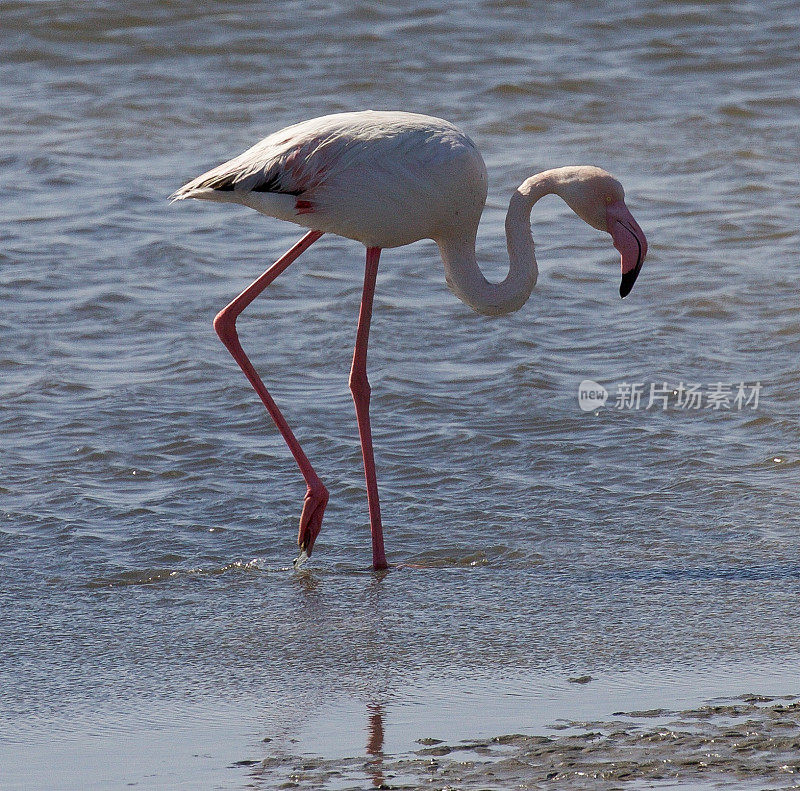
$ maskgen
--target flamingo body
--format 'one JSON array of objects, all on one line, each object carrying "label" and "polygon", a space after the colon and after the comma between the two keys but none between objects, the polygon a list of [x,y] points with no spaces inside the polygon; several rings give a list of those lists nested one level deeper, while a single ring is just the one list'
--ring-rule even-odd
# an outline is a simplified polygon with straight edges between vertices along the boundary
[{"label": "flamingo body", "polygon": [[481,155],[469,137],[447,121],[423,115],[400,112],[363,111],[330,115],[296,124],[271,135],[237,157],[194,179],[174,194],[173,199],[194,198],[241,203],[267,215],[362,242],[367,247],[393,248],[427,238],[440,239],[455,234],[474,238],[487,195],[487,173]]}]

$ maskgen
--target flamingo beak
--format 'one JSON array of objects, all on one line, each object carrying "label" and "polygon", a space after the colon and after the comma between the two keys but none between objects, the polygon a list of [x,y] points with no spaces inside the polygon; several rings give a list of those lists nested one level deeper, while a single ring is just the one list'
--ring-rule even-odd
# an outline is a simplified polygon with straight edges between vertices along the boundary
[{"label": "flamingo beak", "polygon": [[608,205],[606,212],[607,229],[611,236],[615,247],[621,254],[621,263],[622,277],[620,287],[620,295],[623,299],[630,293],[642,267],[647,251],[647,241],[643,232],[631,214],[624,201],[617,201]]}]

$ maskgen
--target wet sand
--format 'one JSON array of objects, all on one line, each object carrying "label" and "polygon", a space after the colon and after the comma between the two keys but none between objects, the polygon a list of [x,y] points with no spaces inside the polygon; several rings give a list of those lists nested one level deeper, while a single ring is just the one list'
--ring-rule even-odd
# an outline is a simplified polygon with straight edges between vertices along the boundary
[{"label": "wet sand", "polygon": [[550,726],[549,735],[503,734],[491,738],[448,742],[431,737],[418,738],[418,748],[402,755],[385,754],[382,749],[382,725],[379,709],[373,710],[366,758],[330,759],[295,756],[272,756],[252,765],[252,778],[283,788],[354,789],[372,787],[384,789],[512,789],[565,788],[576,789],[655,788],[800,788],[800,698],[745,695],[681,711],[657,710],[617,712],[610,718],[590,721],[562,721]]},{"label": "wet sand", "polygon": [[329,700],[287,696],[196,701],[130,701],[85,714],[83,718],[28,724],[0,739],[0,786],[5,791],[149,788],[284,789],[513,789],[538,788],[581,789],[698,788],[779,789],[800,787],[800,700],[796,680],[800,662],[783,666],[720,666],[716,668],[570,675],[557,673],[489,678],[419,678],[415,685]]}]

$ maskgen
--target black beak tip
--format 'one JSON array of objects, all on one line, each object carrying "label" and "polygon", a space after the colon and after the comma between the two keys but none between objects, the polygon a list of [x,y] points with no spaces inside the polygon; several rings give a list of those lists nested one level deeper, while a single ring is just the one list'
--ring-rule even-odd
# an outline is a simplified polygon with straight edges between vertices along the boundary
[{"label": "black beak tip", "polygon": [[625,298],[631,291],[636,281],[641,269],[641,264],[640,264],[632,270],[622,275],[620,286],[620,297]]}]

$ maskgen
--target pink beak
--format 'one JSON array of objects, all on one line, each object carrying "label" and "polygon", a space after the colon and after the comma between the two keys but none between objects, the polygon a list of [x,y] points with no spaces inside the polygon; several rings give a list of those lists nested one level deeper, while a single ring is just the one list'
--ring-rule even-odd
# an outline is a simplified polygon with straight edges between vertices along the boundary
[{"label": "pink beak", "polygon": [[620,288],[620,296],[623,298],[629,294],[638,276],[648,249],[646,237],[623,201],[618,201],[607,206],[606,214],[607,229],[611,236],[615,247],[621,254],[621,260],[622,278]]}]

